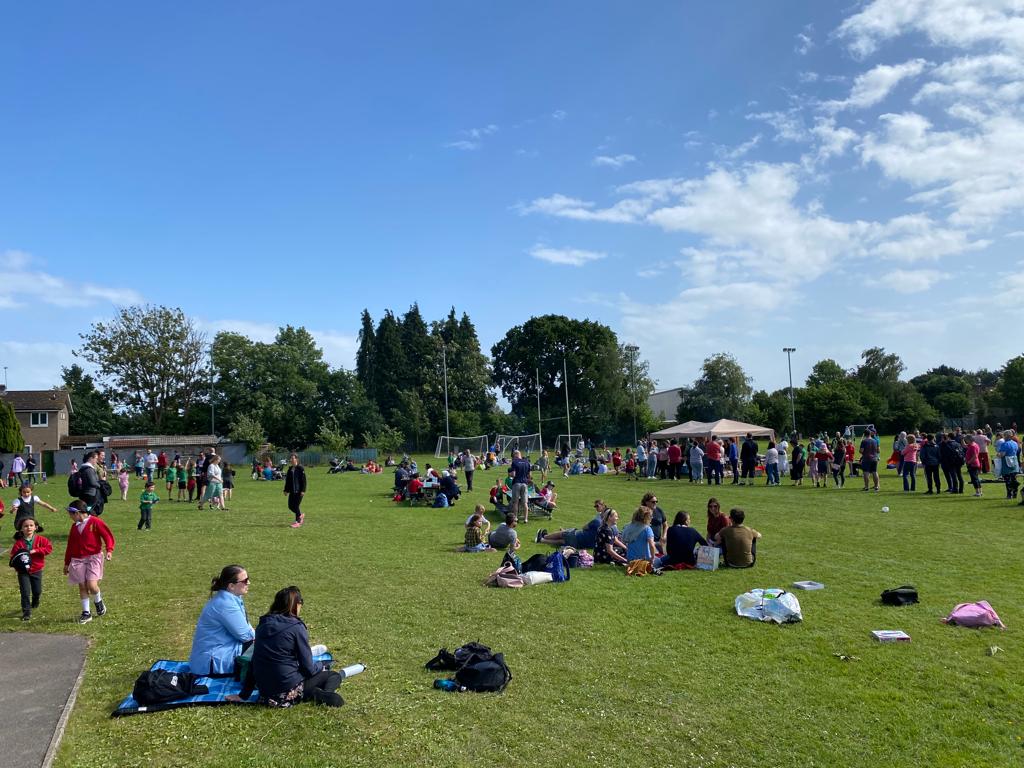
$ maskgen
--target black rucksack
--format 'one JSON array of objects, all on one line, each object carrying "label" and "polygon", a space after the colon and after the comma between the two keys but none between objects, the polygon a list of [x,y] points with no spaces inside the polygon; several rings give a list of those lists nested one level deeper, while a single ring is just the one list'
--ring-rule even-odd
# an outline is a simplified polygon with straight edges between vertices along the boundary
[{"label": "black rucksack", "polygon": [[480,692],[501,692],[512,679],[512,675],[501,653],[491,655],[489,659],[477,659],[460,667],[455,675],[455,681],[469,691]]},{"label": "black rucksack", "polygon": [[133,690],[133,696],[140,705],[151,705],[169,702],[195,695],[209,693],[207,685],[196,684],[199,677],[189,672],[174,672],[159,669],[144,672],[137,678]]},{"label": "black rucksack", "polygon": [[67,482],[67,487],[69,495],[75,499],[80,499],[85,486],[85,480],[81,468],[73,473],[69,474]]},{"label": "black rucksack", "polygon": [[897,606],[901,606],[911,604],[915,604],[919,602],[917,589],[909,584],[903,586],[886,590],[881,593],[881,602],[886,605]]},{"label": "black rucksack", "polygon": [[544,571],[547,569],[548,557],[545,553],[536,553],[522,563],[521,570],[522,573],[533,571]]}]

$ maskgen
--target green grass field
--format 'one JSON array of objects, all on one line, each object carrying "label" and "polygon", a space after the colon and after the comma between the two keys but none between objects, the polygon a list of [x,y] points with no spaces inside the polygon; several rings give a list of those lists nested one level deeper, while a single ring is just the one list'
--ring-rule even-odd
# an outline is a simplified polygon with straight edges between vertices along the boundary
[{"label": "green grass field", "polygon": [[[477,471],[476,490],[449,510],[410,508],[390,502],[391,476],[337,475],[310,468],[305,527],[293,531],[280,484],[239,480],[231,512],[213,512],[164,501],[154,511],[154,531],[136,532],[138,483],[133,481],[129,502],[112,501],[105,516],[119,542],[102,588],[111,613],[80,628],[77,594],[59,575],[68,525],[67,515],[40,512],[56,550],[47,567],[43,604],[27,627],[21,623],[14,573],[2,579],[0,631],[83,633],[92,639],[84,682],[56,763],[62,766],[349,766],[546,764],[620,766],[1004,766],[1024,764],[1020,573],[1024,513],[989,483],[985,498],[902,495],[892,472],[884,473],[882,493],[864,494],[855,478],[843,489],[691,486],[688,482],[626,482],[622,476],[558,478],[559,508],[548,528],[580,526],[590,519],[593,499],[603,497],[627,519],[645,490],[655,489],[667,514],[686,508],[701,529],[709,490],[728,507],[743,506],[751,526],[762,532],[757,567],[748,571],[682,572],[634,580],[607,566],[573,572],[571,582],[517,590],[485,589],[480,582],[500,562],[500,554],[457,554],[467,513],[485,497],[496,471]],[[286,711],[238,707],[198,708],[112,720],[108,716],[142,670],[159,658],[184,658],[212,576],[232,561],[246,565],[253,581],[247,604],[253,624],[283,585],[300,585],[312,640],[326,643],[341,662],[367,662],[369,671],[341,686],[346,706],[332,711],[305,705]],[[504,653],[515,677],[504,694],[452,694],[435,691],[423,665],[437,650],[477,639]],[[750,587],[787,586],[798,578],[823,581],[825,591],[799,593],[805,621],[781,627],[742,619],[733,614],[733,598]],[[981,631],[945,626],[938,621],[959,601],[989,599],[1010,629]],[[906,582],[919,587],[922,603],[901,609],[880,606],[879,592]],[[879,645],[869,631],[898,628],[913,635],[911,644]],[[540,521],[523,526],[523,556],[547,549],[531,542]],[[63,477],[39,489],[54,504],[65,501]]]}]

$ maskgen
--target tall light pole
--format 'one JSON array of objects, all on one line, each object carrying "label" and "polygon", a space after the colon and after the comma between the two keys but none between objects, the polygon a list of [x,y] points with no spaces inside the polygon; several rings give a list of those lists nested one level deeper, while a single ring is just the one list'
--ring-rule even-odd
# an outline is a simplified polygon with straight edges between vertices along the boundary
[{"label": "tall light pole", "polygon": [[630,355],[630,388],[632,392],[633,418],[634,441],[633,442],[634,446],[638,444],[637,423],[636,385],[635,372],[635,368],[636,356],[639,350],[638,346],[634,344],[627,344],[624,348]]},{"label": "tall light pole", "polygon": [[447,367],[446,364],[446,345],[442,342],[443,367],[444,383],[445,411],[446,427],[446,442],[450,444],[449,410],[448,399]]},{"label": "tall light pole", "polygon": [[216,436],[215,423],[214,378],[213,350],[211,345],[209,353],[210,372],[210,394],[211,416],[211,435]]},{"label": "tall light pole", "polygon": [[787,347],[782,349],[787,355],[787,360],[789,375],[789,392],[791,404],[791,417],[793,433],[797,433],[795,419],[795,405],[792,378],[791,355],[797,348]]},{"label": "tall light pole", "polygon": [[539,366],[536,370],[536,394],[538,418],[538,434],[541,452],[543,452],[543,439],[542,430],[541,407],[540,393],[539,370]]},{"label": "tall light pole", "polygon": [[567,438],[570,444],[572,443],[571,422],[569,404],[569,398],[567,372],[567,362],[566,358],[563,358],[563,377],[565,389],[566,407],[567,429],[568,434]]}]

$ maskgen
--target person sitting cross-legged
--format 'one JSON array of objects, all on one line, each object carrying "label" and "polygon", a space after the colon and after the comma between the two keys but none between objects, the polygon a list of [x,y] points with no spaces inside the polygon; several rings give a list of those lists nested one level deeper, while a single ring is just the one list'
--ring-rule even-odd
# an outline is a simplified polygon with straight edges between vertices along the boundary
[{"label": "person sitting cross-legged", "polygon": [[722,561],[725,566],[735,568],[746,568],[753,567],[756,562],[756,542],[762,535],[755,530],[744,525],[745,513],[741,508],[733,508],[730,512],[731,525],[719,531],[713,543],[722,548]]},{"label": "person sitting cross-legged", "polygon": [[681,565],[685,567],[696,567],[696,547],[707,545],[707,541],[690,523],[690,515],[684,510],[676,513],[672,526],[667,529],[666,540],[666,555],[656,559],[653,566],[657,569],[674,567]]}]

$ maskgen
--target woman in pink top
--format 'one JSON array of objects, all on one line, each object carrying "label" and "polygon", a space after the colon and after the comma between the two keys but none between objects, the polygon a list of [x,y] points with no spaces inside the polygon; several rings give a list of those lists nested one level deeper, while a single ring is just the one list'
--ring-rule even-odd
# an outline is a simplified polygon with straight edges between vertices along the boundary
[{"label": "woman in pink top", "polygon": [[962,440],[965,451],[965,461],[969,474],[971,483],[975,489],[974,497],[982,497],[981,483],[979,474],[981,469],[980,447],[971,437],[965,436]]},{"label": "woman in pink top", "polygon": [[906,436],[907,444],[902,450],[901,454],[903,462],[903,488],[904,492],[916,492],[916,476],[917,458],[919,447],[915,433],[910,433]]}]

